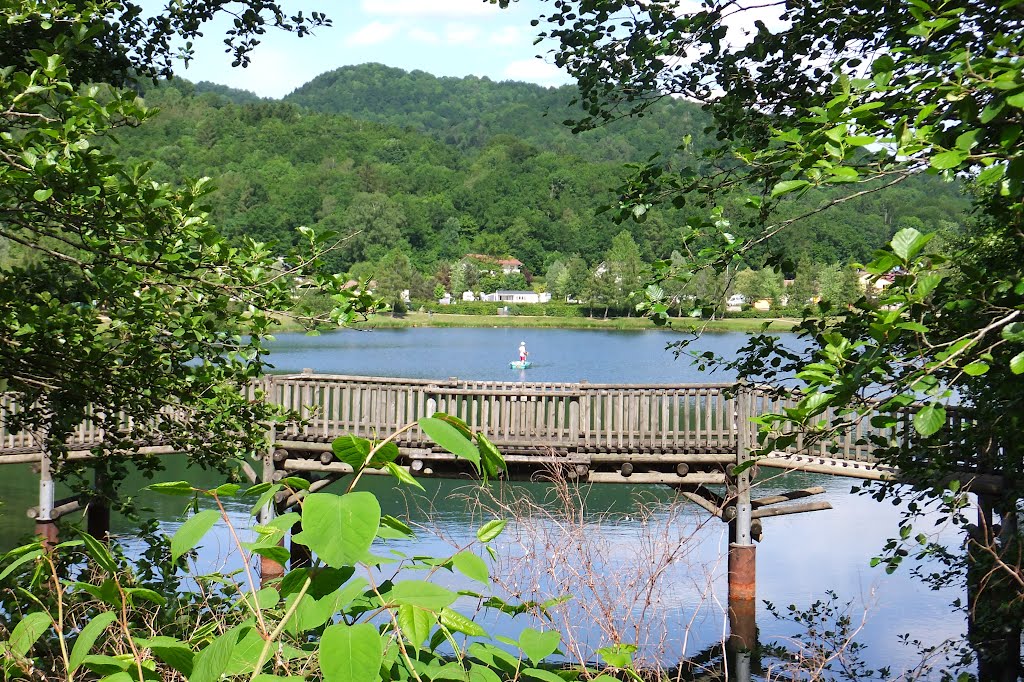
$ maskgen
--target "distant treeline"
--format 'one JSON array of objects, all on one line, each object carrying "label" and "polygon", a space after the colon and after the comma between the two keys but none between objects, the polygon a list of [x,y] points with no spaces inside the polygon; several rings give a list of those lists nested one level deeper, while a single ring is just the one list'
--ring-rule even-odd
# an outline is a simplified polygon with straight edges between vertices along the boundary
[{"label": "distant treeline", "polygon": [[[319,76],[282,101],[265,100],[220,86],[178,80],[145,91],[145,101],[163,112],[140,128],[123,131],[116,153],[127,160],[151,162],[154,179],[172,181],[210,175],[219,188],[210,199],[213,220],[230,234],[291,243],[298,225],[335,231],[348,237],[333,253],[331,267],[340,272],[376,272],[383,256],[396,250],[406,254],[413,268],[429,280],[469,252],[521,259],[528,275],[542,275],[556,260],[565,263],[575,254],[591,268],[602,263],[615,235],[627,230],[645,262],[667,257],[679,247],[683,224],[700,208],[655,208],[643,224],[617,224],[599,208],[615,200],[614,190],[626,175],[622,165],[662,151],[672,158],[685,135],[693,135],[692,151],[703,148],[708,117],[695,104],[668,100],[645,118],[574,136],[560,122],[570,116],[571,87],[557,89],[474,78],[442,78],[370,64],[344,68]],[[840,263],[863,260],[901,227],[956,229],[969,205],[955,184],[923,176],[806,218],[781,241],[781,254],[793,262]],[[784,215],[807,213],[844,188],[809,192],[782,205]],[[723,196],[726,211],[741,214],[744,209]]]}]

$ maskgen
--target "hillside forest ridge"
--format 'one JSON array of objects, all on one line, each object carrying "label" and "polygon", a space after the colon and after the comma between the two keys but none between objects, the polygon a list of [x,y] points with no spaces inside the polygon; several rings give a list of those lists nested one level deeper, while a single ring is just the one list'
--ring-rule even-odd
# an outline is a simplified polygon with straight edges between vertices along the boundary
[{"label": "hillside forest ridge", "polygon": [[[562,119],[577,112],[568,105],[576,90],[477,78],[442,78],[371,63],[325,72],[278,102],[221,86],[175,79],[146,89],[144,100],[162,112],[146,125],[121,132],[116,152],[127,163],[150,162],[152,178],[173,183],[209,175],[218,188],[209,198],[212,221],[227,233],[294,247],[298,225],[352,236],[327,258],[327,267],[357,280],[373,279],[380,293],[400,303],[400,291],[409,290],[413,300],[428,301],[459,290],[543,289],[557,300],[579,300],[607,310],[629,311],[627,295],[639,285],[646,265],[657,259],[686,260],[677,250],[687,222],[705,209],[696,201],[682,208],[655,206],[642,221],[617,223],[602,207],[613,203],[630,164],[659,154],[670,162],[698,158],[713,142],[709,116],[698,105],[680,100],[663,100],[642,118],[573,135]],[[753,254],[775,270],[722,284],[722,293],[742,293],[747,300],[778,299],[784,279],[798,284],[802,293],[788,298],[798,307],[816,295],[839,303],[856,293],[843,269],[852,262],[864,262],[901,227],[956,232],[970,207],[958,184],[923,175],[805,218],[781,235],[771,250]],[[853,191],[841,188],[813,189],[781,204],[780,218],[809,213],[839,193]],[[467,253],[516,258],[524,264],[521,273],[499,277],[465,259]],[[716,201],[732,216],[754,215],[735,198],[719,196]],[[744,221],[734,219],[736,236],[746,236]],[[729,161],[703,160],[709,169]],[[612,268],[615,277],[595,276]]]}]

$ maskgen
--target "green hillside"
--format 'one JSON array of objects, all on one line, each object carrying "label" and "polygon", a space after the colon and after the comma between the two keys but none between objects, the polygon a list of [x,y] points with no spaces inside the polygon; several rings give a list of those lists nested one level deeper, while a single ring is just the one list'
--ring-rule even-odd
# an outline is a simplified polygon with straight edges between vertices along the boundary
[{"label": "green hillside", "polygon": [[[189,177],[212,176],[219,189],[209,198],[214,220],[230,234],[288,242],[301,224],[353,235],[335,252],[333,266],[343,271],[372,269],[386,253],[398,248],[428,278],[466,253],[510,255],[522,260],[533,274],[543,274],[550,263],[577,254],[591,266],[604,260],[614,236],[628,229],[644,260],[666,257],[679,247],[681,230],[692,209],[656,208],[644,224],[616,224],[599,207],[614,201],[614,190],[626,175],[622,163],[641,160],[660,148],[672,149],[684,135],[702,136],[705,115],[688,102],[666,102],[637,124],[624,122],[574,138],[550,112],[571,97],[571,90],[475,79],[444,79],[372,65],[340,69],[318,77],[284,101],[265,100],[226,88],[177,80],[145,92],[146,103],[160,107],[162,113],[142,127],[122,132],[118,155],[135,162],[150,162],[155,179],[179,181]],[[872,194],[806,219],[782,240],[783,256],[823,263],[864,259],[901,226],[956,227],[968,205],[955,185],[919,176],[892,190]],[[842,189],[812,192],[783,204],[783,215],[808,213]],[[735,221],[745,210],[720,196]],[[326,111],[347,102],[345,113]]]}]

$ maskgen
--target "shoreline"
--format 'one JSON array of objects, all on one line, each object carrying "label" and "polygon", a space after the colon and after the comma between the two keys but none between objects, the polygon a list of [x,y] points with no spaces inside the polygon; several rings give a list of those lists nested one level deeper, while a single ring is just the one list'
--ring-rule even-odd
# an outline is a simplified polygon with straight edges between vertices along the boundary
[{"label": "shoreline", "polygon": [[[671,326],[659,327],[646,318],[639,317],[613,318],[534,316],[461,315],[437,313],[432,314],[411,312],[401,317],[393,317],[387,314],[373,316],[366,322],[358,324],[356,328],[371,329],[398,329],[422,327],[449,328],[536,328],[614,330],[619,331],[664,331],[691,332],[699,329],[706,332],[738,332],[755,333],[763,331],[780,332],[790,331],[800,321],[794,318],[728,318],[713,320],[703,320],[692,318],[672,318]],[[275,332],[291,332],[302,331],[301,326],[284,321]]]}]

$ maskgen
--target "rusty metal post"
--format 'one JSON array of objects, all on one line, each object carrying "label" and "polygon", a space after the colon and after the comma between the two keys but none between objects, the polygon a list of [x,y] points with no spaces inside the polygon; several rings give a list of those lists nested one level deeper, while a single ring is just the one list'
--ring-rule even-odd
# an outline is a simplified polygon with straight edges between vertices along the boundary
[{"label": "rusty metal post", "polygon": [[[276,469],[274,457],[276,434],[273,426],[268,433],[268,446],[264,453],[261,482],[273,482]],[[260,571],[261,585],[265,585],[269,582],[284,577],[284,565],[265,556],[260,556]],[[265,525],[271,522],[276,516],[276,503],[272,497],[260,511],[259,516],[260,524]]]},{"label": "rusty metal post", "polygon": [[[736,492],[736,515],[730,535],[728,562],[728,597],[731,640],[741,650],[752,650],[756,643],[756,551],[751,534],[752,510],[750,494],[750,468],[735,474]],[[751,431],[752,394],[746,385],[741,384],[737,391],[737,467],[749,462],[753,442]]]}]

